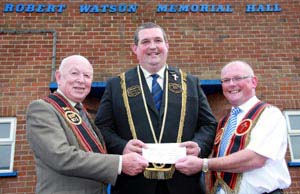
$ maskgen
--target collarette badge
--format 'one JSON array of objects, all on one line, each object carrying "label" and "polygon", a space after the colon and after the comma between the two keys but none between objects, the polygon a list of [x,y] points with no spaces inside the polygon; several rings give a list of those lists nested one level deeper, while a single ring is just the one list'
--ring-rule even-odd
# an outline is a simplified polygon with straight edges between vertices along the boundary
[{"label": "collarette badge", "polygon": [[73,111],[66,111],[65,114],[65,116],[69,122],[75,125],[80,125],[82,122],[82,120],[79,114]]},{"label": "collarette badge", "polygon": [[174,83],[169,83],[169,90],[174,93],[178,93],[176,94],[181,93],[182,93],[182,88],[180,84]]},{"label": "collarette badge", "polygon": [[246,119],[242,121],[238,126],[235,132],[235,133],[237,136],[241,136],[247,133],[248,133],[248,132],[251,128],[252,124],[252,120],[248,119]]},{"label": "collarette badge", "polygon": [[135,85],[137,86],[132,86],[128,88],[127,89],[127,93],[128,97],[134,97],[139,95],[140,93],[141,95],[141,90],[139,85]]},{"label": "collarette badge", "polygon": [[223,136],[224,128],[222,128],[218,130],[216,135],[214,143],[215,145],[219,143],[220,143],[222,136]]}]

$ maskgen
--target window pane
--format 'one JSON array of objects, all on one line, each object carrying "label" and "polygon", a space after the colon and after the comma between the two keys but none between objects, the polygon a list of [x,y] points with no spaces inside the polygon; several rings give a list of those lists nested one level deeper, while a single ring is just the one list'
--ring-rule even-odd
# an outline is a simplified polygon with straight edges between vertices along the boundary
[{"label": "window pane", "polygon": [[299,130],[300,132],[300,115],[289,115],[290,125],[292,130]]},{"label": "window pane", "polygon": [[9,122],[5,123],[0,123],[0,138],[10,138],[10,127],[11,123]]},{"label": "window pane", "polygon": [[290,135],[290,139],[292,148],[292,152],[294,159],[300,159],[300,135]]},{"label": "window pane", "polygon": [[0,164],[0,170],[9,170],[10,166],[11,150],[11,145],[0,145],[0,157],[1,155]]},{"label": "window pane", "polygon": [[0,138],[10,138],[10,127],[11,123],[0,123]]}]

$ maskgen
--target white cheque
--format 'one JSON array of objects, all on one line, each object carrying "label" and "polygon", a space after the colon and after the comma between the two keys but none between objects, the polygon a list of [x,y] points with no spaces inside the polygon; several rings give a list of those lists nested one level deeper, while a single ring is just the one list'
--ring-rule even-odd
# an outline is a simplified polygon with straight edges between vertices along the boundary
[{"label": "white cheque", "polygon": [[147,144],[147,148],[143,148],[142,150],[142,154],[145,159],[149,162],[153,163],[168,164],[174,164],[177,160],[186,156],[186,148],[184,147],[179,147],[179,144],[177,143],[164,143],[160,144]]}]

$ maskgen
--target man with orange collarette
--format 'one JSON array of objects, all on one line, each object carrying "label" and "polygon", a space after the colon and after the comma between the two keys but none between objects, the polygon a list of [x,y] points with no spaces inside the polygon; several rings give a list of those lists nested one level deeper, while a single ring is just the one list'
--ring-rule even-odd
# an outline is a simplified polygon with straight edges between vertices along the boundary
[{"label": "man with orange collarette", "polygon": [[176,168],[183,173],[190,175],[202,170],[206,172],[211,169],[211,193],[216,194],[281,194],[285,188],[289,187],[291,180],[285,159],[287,144],[287,135],[286,122],[280,110],[276,107],[260,100],[256,96],[256,88],[258,83],[258,79],[254,74],[252,67],[247,63],[243,61],[232,61],[223,67],[221,71],[221,79],[223,94],[232,106],[231,111],[220,120],[217,131],[212,158],[203,158],[187,157],[179,160],[176,164]]},{"label": "man with orange collarette", "polygon": [[133,153],[122,155],[113,155],[107,154],[105,143],[100,132],[93,123],[84,107],[82,106],[82,102],[90,91],[93,78],[93,68],[89,61],[84,57],[79,55],[72,55],[62,60],[60,67],[56,72],[56,78],[58,85],[58,91],[45,98],[33,101],[28,107],[27,114],[27,135],[30,146],[34,154],[36,165],[37,182],[36,189],[36,194],[50,194],[54,193],[67,194],[107,194],[107,183],[115,184],[118,175],[122,172],[131,176],[141,172],[148,166],[148,162],[144,158],[137,154]]}]

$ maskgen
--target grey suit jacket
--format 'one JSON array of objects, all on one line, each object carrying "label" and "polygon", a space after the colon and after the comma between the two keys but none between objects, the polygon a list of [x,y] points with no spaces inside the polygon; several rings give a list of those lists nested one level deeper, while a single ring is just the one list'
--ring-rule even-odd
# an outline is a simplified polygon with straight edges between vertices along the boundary
[{"label": "grey suit jacket", "polygon": [[36,193],[41,194],[101,194],[106,193],[106,183],[115,184],[118,174],[119,156],[117,155],[102,154],[90,152],[81,149],[75,136],[66,121],[56,109],[50,104],[42,100],[36,100],[29,105],[27,112],[27,136],[30,146],[33,151],[36,163],[37,182]]}]

